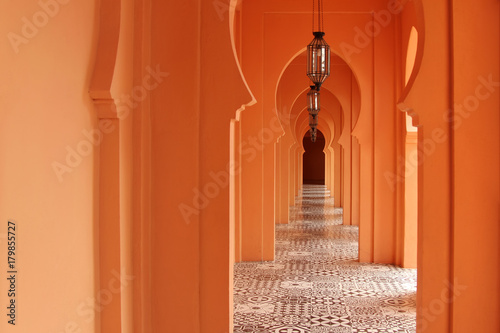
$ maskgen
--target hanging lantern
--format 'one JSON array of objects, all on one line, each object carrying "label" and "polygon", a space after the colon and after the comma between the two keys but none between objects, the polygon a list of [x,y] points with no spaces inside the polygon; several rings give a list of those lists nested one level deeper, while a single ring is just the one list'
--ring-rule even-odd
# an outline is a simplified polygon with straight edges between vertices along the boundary
[{"label": "hanging lantern", "polygon": [[311,140],[313,143],[316,142],[317,136],[317,129],[316,127],[312,127],[310,130],[311,138]]},{"label": "hanging lantern", "polygon": [[317,133],[318,117],[319,116],[310,114],[309,117],[310,132],[311,136],[311,141],[316,143]]},{"label": "hanging lantern", "polygon": [[313,114],[309,114],[309,126],[312,128],[316,128],[318,125],[318,115]]},{"label": "hanging lantern", "polygon": [[312,41],[307,47],[307,75],[316,86],[319,89],[321,85],[326,79],[330,74],[330,47],[323,38],[325,33],[321,31],[312,32],[315,37]]},{"label": "hanging lantern", "polygon": [[312,85],[310,90],[307,95],[308,99],[308,112],[311,114],[317,114],[320,110],[320,94],[319,90],[316,86]]},{"label": "hanging lantern", "polygon": [[[312,20],[313,18],[312,27],[314,38],[307,47],[307,75],[319,90],[322,84],[330,74],[330,48],[324,39],[325,33],[324,33],[323,4],[323,0],[317,0],[313,0]],[[317,14],[318,16],[317,29],[315,25],[315,2],[317,1],[318,6],[318,10]]]},{"label": "hanging lantern", "polygon": [[[312,21],[314,39],[312,41],[307,47],[307,75],[314,84],[315,85],[310,86],[311,89],[307,95],[308,99],[308,103],[309,121],[311,138],[312,142],[316,142],[317,135],[318,115],[320,108],[320,89],[322,84],[330,76],[330,48],[324,39],[323,25],[324,21],[323,16],[323,0],[317,0],[313,0],[313,23]],[[316,29],[314,20],[315,14],[315,2],[317,1],[318,7],[318,18],[317,31]]]}]

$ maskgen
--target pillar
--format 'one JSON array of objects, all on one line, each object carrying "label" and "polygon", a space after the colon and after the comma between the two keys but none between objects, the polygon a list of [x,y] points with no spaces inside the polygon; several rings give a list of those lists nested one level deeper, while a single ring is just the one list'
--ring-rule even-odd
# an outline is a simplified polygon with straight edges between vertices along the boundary
[{"label": "pillar", "polygon": [[451,264],[452,272],[453,296],[451,329],[456,333],[478,331],[491,333],[500,331],[500,266],[500,212],[499,208],[500,196],[500,115],[500,73],[499,62],[500,28],[500,2],[491,0],[482,0],[473,4],[463,0],[454,0],[453,5],[453,47],[454,55],[452,68],[454,83],[452,90],[454,105],[452,127],[451,153],[453,158],[452,179],[454,185],[452,194],[453,236]]}]

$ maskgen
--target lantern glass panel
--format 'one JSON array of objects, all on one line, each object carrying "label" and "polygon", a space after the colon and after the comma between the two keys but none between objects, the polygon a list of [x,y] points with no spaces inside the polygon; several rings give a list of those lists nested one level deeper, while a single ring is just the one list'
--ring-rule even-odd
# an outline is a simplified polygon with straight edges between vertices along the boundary
[{"label": "lantern glass panel", "polygon": [[312,127],[317,127],[318,123],[318,116],[316,115],[310,114],[309,117],[309,125]]},{"label": "lantern glass panel", "polygon": [[317,114],[320,110],[320,93],[316,88],[315,86],[312,86],[311,89],[308,94],[308,109],[309,113],[313,114]]}]

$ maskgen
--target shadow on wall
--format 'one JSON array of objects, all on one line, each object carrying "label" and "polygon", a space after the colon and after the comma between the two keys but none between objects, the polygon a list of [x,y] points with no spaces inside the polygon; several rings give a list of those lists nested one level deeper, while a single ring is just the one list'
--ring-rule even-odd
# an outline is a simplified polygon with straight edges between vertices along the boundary
[{"label": "shadow on wall", "polygon": [[312,184],[325,185],[325,153],[323,152],[325,145],[325,138],[323,134],[318,130],[317,140],[313,143],[311,140],[311,137],[309,131],[304,135],[303,140],[303,145],[305,152],[303,155],[303,184]]}]

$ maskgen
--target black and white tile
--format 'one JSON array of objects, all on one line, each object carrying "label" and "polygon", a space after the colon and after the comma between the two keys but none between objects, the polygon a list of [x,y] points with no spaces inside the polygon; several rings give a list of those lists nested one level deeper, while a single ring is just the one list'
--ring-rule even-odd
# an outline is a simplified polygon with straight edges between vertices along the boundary
[{"label": "black and white tile", "polygon": [[302,196],[297,198],[295,207],[291,208],[290,224],[276,226],[276,258],[275,262],[251,263],[239,263],[235,265],[234,300],[234,333],[411,333],[415,332],[416,302],[416,270],[404,269],[390,265],[363,264],[358,262],[358,226],[342,226],[342,208],[334,208],[333,200],[324,186],[304,185]]}]

